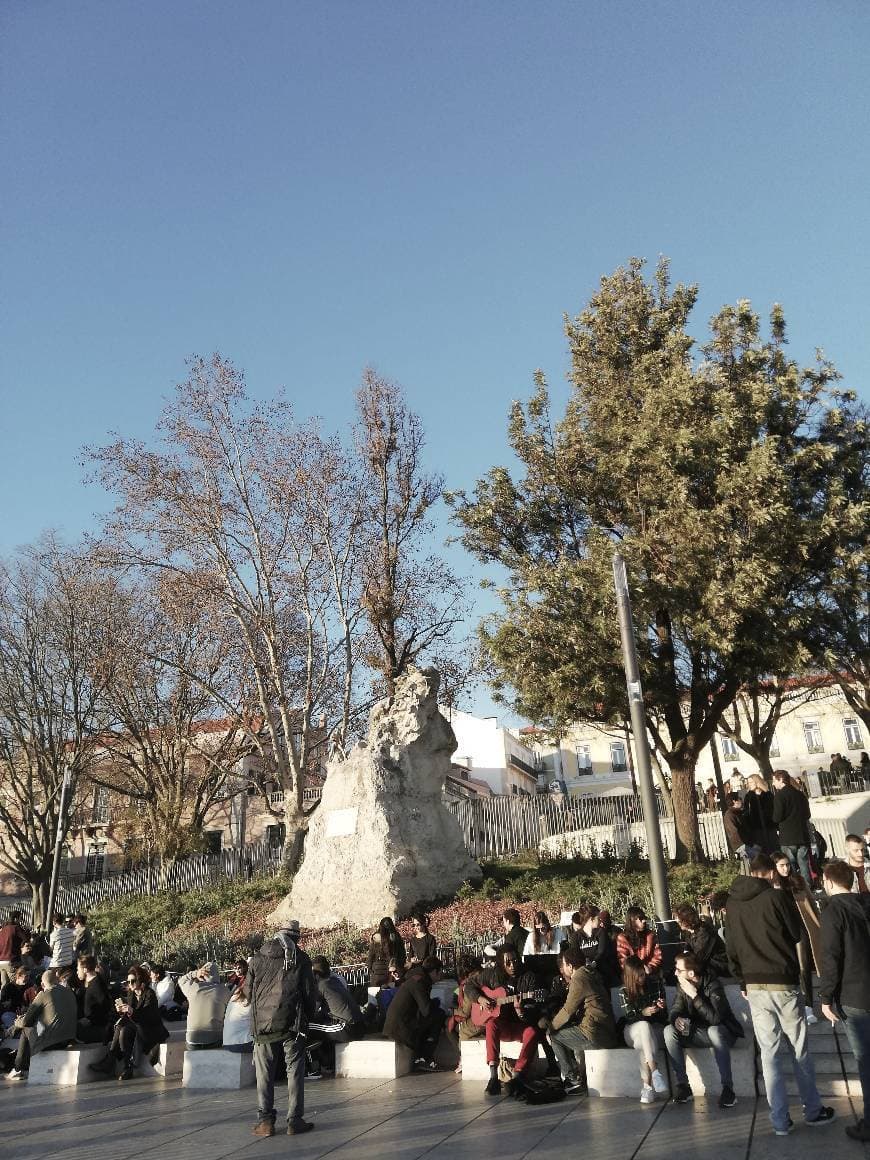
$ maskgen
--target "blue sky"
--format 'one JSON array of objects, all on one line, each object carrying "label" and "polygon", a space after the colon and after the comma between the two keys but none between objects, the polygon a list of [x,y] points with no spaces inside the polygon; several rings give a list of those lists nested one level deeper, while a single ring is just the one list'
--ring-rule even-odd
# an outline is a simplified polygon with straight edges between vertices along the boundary
[{"label": "blue sky", "polygon": [[431,461],[457,488],[506,459],[505,418],[510,400],[529,393],[533,369],[541,365],[560,394],[566,365],[561,313],[579,311],[600,277],[634,255],[671,257],[674,278],[701,282],[696,330],[722,303],[749,296],[760,310],[784,302],[794,356],[808,360],[820,344],[860,392],[870,383],[868,264],[870,7],[863,2],[667,3],[372,2],[4,0],[0,8],[0,389],[4,402],[0,457],[4,503],[0,553],[53,526],[76,538],[106,500],[81,482],[77,451],[113,430],[146,437],[188,354],[219,350],[244,368],[256,395],[285,385],[300,415],[321,414],[332,427],[349,422],[354,388],[366,363],[402,383],[428,430]]}]

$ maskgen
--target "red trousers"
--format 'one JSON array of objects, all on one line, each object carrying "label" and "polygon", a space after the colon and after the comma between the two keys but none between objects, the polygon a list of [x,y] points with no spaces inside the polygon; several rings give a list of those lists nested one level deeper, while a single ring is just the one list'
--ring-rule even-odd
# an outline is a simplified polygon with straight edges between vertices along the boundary
[{"label": "red trousers", "polygon": [[515,1072],[522,1072],[536,1055],[538,1032],[536,1028],[520,1022],[511,1012],[510,1016],[504,1008],[496,1018],[489,1020],[485,1027],[485,1035],[488,1066],[499,1062],[501,1041],[522,1041],[521,1050],[515,1066]]}]

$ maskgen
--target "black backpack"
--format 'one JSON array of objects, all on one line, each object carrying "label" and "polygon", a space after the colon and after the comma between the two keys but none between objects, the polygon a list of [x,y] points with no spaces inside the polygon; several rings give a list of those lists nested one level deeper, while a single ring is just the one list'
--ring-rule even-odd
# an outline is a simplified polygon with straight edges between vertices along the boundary
[{"label": "black backpack", "polygon": [[517,1098],[531,1105],[547,1104],[560,1101],[566,1098],[566,1093],[561,1079],[556,1077],[533,1080],[525,1085],[524,1089],[519,1093]]}]

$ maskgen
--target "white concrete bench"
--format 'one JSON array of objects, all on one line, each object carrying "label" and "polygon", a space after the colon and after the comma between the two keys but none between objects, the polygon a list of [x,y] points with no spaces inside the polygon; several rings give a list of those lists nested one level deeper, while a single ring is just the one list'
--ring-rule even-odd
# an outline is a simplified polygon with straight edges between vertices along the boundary
[{"label": "white concrete bench", "polygon": [[186,1051],[183,1058],[182,1087],[194,1089],[223,1090],[236,1090],[253,1086],[256,1080],[252,1053],[242,1053],[232,1052],[219,1048],[206,1050]]},{"label": "white concrete bench", "polygon": [[141,1064],[140,1073],[144,1078],[177,1078],[182,1075],[184,1061],[186,1054],[186,1045],[184,1037],[184,1028],[179,1031],[171,1033],[170,1039],[160,1045],[158,1057],[155,1064],[151,1065],[146,1055]]},{"label": "white concrete bench", "polygon": [[[463,1081],[486,1082],[490,1079],[485,1039],[481,1037],[460,1042],[462,1072],[461,1077]],[[521,1045],[519,1041],[503,1041],[500,1048],[501,1058],[515,1062],[520,1053]],[[539,1071],[539,1064],[546,1065],[540,1047],[538,1047],[536,1060],[532,1061],[531,1067],[533,1071]]]},{"label": "white concrete bench", "polygon": [[[626,1046],[609,1049],[586,1049],[585,1054],[585,1062],[590,1096],[611,1097],[639,1097],[641,1084],[638,1052]],[[664,1076],[668,1075],[666,1053],[663,1048],[657,1053],[656,1062],[659,1070]]]},{"label": "white concrete bench", "polygon": [[413,1052],[408,1048],[381,1037],[369,1037],[335,1045],[335,1073],[337,1077],[368,1079],[391,1079],[406,1075],[411,1072],[413,1061]]},{"label": "white concrete bench", "polygon": [[28,1080],[28,1084],[42,1086],[73,1086],[94,1081],[99,1078],[95,1073],[89,1070],[89,1065],[97,1062],[105,1056],[106,1050],[102,1044],[83,1044],[75,1047],[37,1052],[31,1056]]}]

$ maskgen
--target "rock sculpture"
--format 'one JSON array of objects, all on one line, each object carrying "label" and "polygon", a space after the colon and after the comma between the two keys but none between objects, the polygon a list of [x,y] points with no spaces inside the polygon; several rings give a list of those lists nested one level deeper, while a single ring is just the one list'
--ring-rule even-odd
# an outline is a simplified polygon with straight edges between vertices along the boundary
[{"label": "rock sculpture", "polygon": [[481,869],[467,854],[459,824],[443,804],[442,794],[456,740],[450,724],[440,712],[436,701],[441,678],[436,670],[411,670],[398,680],[393,698],[378,703],[371,712],[367,742],[358,743],[346,758],[330,762],[321,800],[306,837],[304,861],[295,877],[290,894],[268,918],[277,924],[294,916],[311,928],[347,921],[358,926],[375,925],[383,916],[404,917],[418,904],[451,895],[465,880],[480,881]]}]

